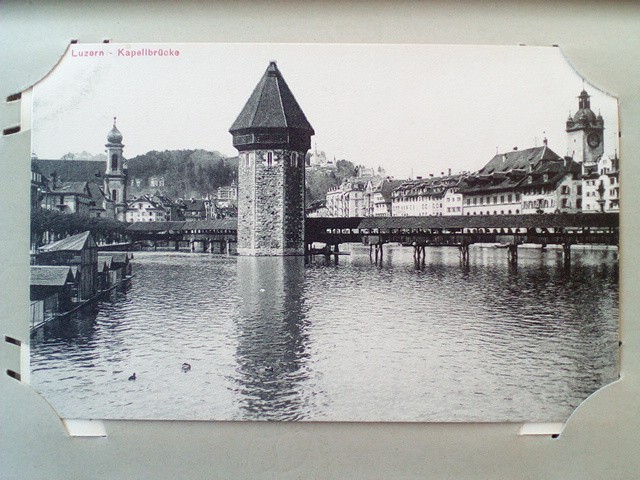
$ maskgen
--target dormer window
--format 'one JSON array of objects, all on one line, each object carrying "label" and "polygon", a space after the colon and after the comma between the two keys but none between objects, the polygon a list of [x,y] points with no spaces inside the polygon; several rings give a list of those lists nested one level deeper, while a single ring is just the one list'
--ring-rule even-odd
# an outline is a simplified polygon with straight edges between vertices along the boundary
[{"label": "dormer window", "polygon": [[529,176],[527,179],[527,183],[530,184],[531,184],[533,180],[532,176]]},{"label": "dormer window", "polygon": [[546,173],[544,174],[543,175],[543,181],[546,182],[549,180],[549,177],[547,173]]}]

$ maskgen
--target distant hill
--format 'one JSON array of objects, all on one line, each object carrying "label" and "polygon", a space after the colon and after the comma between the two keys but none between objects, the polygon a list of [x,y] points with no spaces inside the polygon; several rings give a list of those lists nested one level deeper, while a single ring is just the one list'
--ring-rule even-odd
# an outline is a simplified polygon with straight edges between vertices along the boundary
[{"label": "distant hill", "polygon": [[218,187],[229,185],[237,179],[237,173],[238,161],[237,157],[227,158],[219,152],[202,150],[178,150],[152,151],[127,160],[130,184],[132,180],[139,180],[140,188],[134,185],[129,189],[133,193],[151,193],[156,190],[149,185],[149,178],[155,176],[163,176],[165,185],[162,189],[163,193],[174,198],[201,197],[207,194],[214,194]]}]

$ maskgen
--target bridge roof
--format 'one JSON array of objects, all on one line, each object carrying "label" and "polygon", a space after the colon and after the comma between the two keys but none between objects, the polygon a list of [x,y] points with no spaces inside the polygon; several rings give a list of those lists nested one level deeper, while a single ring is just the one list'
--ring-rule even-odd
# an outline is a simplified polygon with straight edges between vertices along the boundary
[{"label": "bridge roof", "polygon": [[619,223],[619,215],[615,213],[592,213],[588,214],[551,214],[529,215],[502,215],[448,216],[398,217],[375,217],[363,218],[357,226],[361,229],[437,229],[482,228],[543,228],[566,227],[617,227]]},{"label": "bridge roof", "polygon": [[193,221],[177,221],[155,222],[137,222],[132,224],[127,227],[126,231],[134,233],[148,233],[163,232],[171,230],[174,231],[197,230],[237,230],[237,218],[225,218],[223,219],[217,219]]}]

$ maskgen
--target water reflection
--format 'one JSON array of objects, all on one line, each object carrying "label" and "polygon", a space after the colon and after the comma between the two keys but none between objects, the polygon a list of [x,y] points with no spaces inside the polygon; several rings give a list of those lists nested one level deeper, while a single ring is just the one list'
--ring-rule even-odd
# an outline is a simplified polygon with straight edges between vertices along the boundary
[{"label": "water reflection", "polygon": [[[561,252],[521,249],[516,269],[509,265],[505,250],[471,248],[468,264],[461,264],[457,248],[428,248],[417,269],[411,248],[385,245],[383,260],[371,262],[368,246],[355,245],[338,262],[319,256],[306,266],[302,257],[236,257],[178,252],[143,252],[136,256],[135,273],[130,290],[100,304],[100,310],[59,325],[52,324],[31,340],[32,383],[64,417],[78,418],[323,420],[354,421],[563,421],[586,396],[617,377],[618,260],[614,252],[574,252],[569,270],[564,268]],[[187,374],[179,371],[183,361],[194,366]],[[133,371],[139,375],[136,383],[126,380]]]},{"label": "water reflection", "polygon": [[242,393],[241,404],[248,418],[261,419],[303,419],[307,409],[301,386],[307,378],[307,371],[304,363],[308,355],[305,350],[309,335],[305,332],[306,320],[304,309],[304,257],[238,257],[237,262],[237,282],[241,300],[237,325],[239,335],[236,356],[240,375],[236,379]]}]

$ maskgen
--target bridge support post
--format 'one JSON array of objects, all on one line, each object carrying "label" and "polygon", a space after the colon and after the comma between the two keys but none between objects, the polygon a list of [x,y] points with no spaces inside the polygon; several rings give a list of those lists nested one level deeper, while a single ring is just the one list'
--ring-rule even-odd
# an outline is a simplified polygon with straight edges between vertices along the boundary
[{"label": "bridge support post", "polygon": [[195,251],[195,241],[191,240],[190,243],[190,251],[193,252]]},{"label": "bridge support post", "polygon": [[382,262],[383,256],[383,244],[384,243],[381,242],[374,244],[375,260],[376,265],[379,261]]},{"label": "bridge support post", "polygon": [[180,246],[179,243],[179,241],[177,240],[175,241],[175,245],[174,247],[175,251],[178,251]]},{"label": "bridge support post", "polygon": [[562,245],[563,251],[563,262],[565,266],[569,266],[571,262],[571,244],[567,242]]},{"label": "bridge support post", "polygon": [[463,244],[459,246],[460,255],[460,259],[463,266],[468,266],[469,264],[469,244],[467,243],[463,243]]},{"label": "bridge support post", "polygon": [[421,245],[415,244],[413,248],[414,248],[414,261],[419,267],[420,265],[424,266],[426,257],[426,247],[425,245]]},{"label": "bridge support post", "polygon": [[517,265],[518,255],[518,251],[517,244],[513,243],[515,244],[510,244],[508,247],[507,253],[508,259],[509,264],[513,265]]}]

